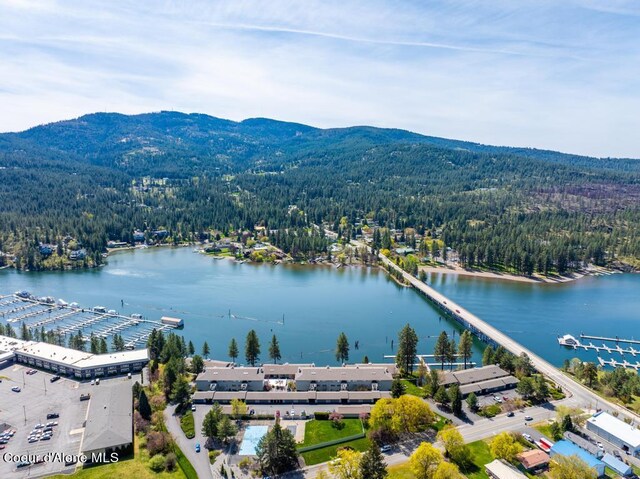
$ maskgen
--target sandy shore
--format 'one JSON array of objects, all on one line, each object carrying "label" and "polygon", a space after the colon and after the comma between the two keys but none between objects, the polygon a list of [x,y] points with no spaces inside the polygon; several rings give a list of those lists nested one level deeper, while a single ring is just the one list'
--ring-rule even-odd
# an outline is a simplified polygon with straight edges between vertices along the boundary
[{"label": "sandy shore", "polygon": [[460,275],[511,281],[531,283],[562,283],[576,280],[586,276],[597,274],[612,274],[612,271],[605,268],[593,267],[566,275],[546,277],[541,275],[535,274],[531,277],[495,272],[466,269],[456,265],[444,265],[440,266],[420,266],[419,269],[429,273],[456,274]]}]

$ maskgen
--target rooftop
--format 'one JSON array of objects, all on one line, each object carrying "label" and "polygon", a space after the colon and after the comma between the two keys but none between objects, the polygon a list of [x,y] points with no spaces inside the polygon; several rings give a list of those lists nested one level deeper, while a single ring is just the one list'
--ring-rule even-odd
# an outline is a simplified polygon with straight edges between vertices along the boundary
[{"label": "rooftop", "polygon": [[640,431],[634,426],[628,424],[603,411],[596,414],[586,421],[598,427],[634,448],[635,449],[640,448]]},{"label": "rooftop", "polygon": [[500,479],[526,479],[526,476],[512,466],[501,460],[497,459],[485,465],[485,469],[489,472],[494,476]]},{"label": "rooftop", "polygon": [[532,469],[548,463],[550,459],[549,455],[543,451],[538,449],[534,449],[520,453],[517,457],[526,469]]},{"label": "rooftop", "polygon": [[457,381],[461,386],[478,382],[509,376],[508,372],[495,365],[490,365],[478,368],[472,368],[460,371],[449,372],[445,373],[443,384],[451,384]]},{"label": "rooftop", "polygon": [[51,361],[68,366],[74,366],[80,368],[105,367],[118,364],[130,362],[141,362],[148,361],[149,357],[147,349],[129,350],[98,355],[90,353],[43,342],[29,342],[23,347],[18,349],[19,352],[32,356],[38,359]]},{"label": "rooftop", "polygon": [[353,381],[362,380],[369,381],[392,380],[393,378],[389,369],[381,366],[368,366],[347,367],[300,367],[295,380],[322,381]]},{"label": "rooftop", "polygon": [[556,442],[551,449],[552,453],[561,455],[566,456],[577,455],[581,459],[587,463],[591,467],[596,467],[604,464],[594,456],[588,453],[588,452],[574,444],[566,440],[561,440]]},{"label": "rooftop", "polygon": [[92,390],[82,447],[83,452],[130,444],[133,440],[133,428],[132,421],[133,399],[132,387],[129,381],[122,381],[111,384],[105,383]]}]

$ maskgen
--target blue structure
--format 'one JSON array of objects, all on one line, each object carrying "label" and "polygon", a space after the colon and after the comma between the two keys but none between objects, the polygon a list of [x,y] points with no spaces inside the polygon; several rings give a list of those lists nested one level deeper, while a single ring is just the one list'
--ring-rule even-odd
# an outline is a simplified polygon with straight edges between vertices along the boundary
[{"label": "blue structure", "polygon": [[629,465],[618,459],[612,455],[607,453],[602,459],[603,462],[617,473],[624,477],[632,475],[632,467]]},{"label": "blue structure", "polygon": [[556,455],[568,456],[575,455],[577,456],[585,462],[592,468],[596,470],[598,476],[603,476],[605,471],[605,463],[597,459],[597,458],[578,446],[566,440],[562,440],[555,443],[551,449],[550,454],[552,458]]}]

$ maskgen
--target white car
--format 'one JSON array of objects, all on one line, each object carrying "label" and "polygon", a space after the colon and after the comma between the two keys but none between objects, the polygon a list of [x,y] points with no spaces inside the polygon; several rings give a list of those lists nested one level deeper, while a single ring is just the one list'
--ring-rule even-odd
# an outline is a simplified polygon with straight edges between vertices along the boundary
[{"label": "white car", "polygon": [[604,446],[601,442],[597,442],[597,446],[600,450],[604,451]]},{"label": "white car", "polygon": [[532,442],[533,442],[532,436],[527,433],[522,433],[523,439],[524,437],[527,441]]}]

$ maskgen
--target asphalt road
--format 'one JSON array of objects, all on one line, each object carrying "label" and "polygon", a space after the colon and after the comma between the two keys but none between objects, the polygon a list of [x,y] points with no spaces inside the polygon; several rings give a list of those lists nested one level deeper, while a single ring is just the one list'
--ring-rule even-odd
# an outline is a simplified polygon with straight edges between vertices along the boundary
[{"label": "asphalt road", "polygon": [[[172,435],[180,448],[196,470],[199,479],[213,479],[213,474],[209,462],[207,450],[204,446],[205,442],[201,432],[202,419],[195,418],[195,426],[196,436],[192,439],[187,439],[180,426],[179,419],[175,414],[176,406],[170,404],[164,411],[164,416],[167,429]],[[195,451],[195,443],[200,443],[201,449],[200,454]],[[203,408],[201,408],[201,416],[204,416]]]}]

